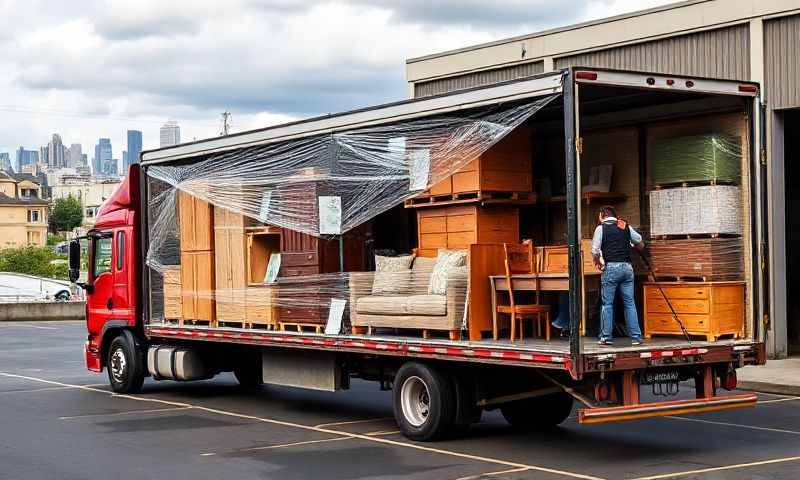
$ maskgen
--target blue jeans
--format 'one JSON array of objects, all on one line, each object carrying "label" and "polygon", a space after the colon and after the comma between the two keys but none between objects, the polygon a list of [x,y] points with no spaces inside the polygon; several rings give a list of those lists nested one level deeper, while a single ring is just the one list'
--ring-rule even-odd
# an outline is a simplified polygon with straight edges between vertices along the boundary
[{"label": "blue jeans", "polygon": [[634,340],[641,340],[641,333],[638,321],[638,317],[634,299],[634,276],[633,269],[630,263],[623,263],[614,262],[607,263],[601,277],[601,289],[602,301],[600,338],[608,340],[613,339],[614,311],[614,301],[618,286],[622,296],[624,307],[624,314],[629,336]]},{"label": "blue jeans", "polygon": [[553,326],[562,330],[570,329],[569,297],[568,293],[560,293],[559,298],[558,313],[556,319],[552,323]]}]

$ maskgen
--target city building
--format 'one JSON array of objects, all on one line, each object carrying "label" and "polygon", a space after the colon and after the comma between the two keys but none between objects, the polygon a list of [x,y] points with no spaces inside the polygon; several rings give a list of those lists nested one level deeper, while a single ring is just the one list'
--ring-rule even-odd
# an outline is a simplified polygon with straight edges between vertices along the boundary
[{"label": "city building", "polygon": [[77,168],[85,165],[85,160],[86,156],[82,152],[82,147],[79,143],[72,143],[68,150],[68,160],[65,166],[72,168]]},{"label": "city building", "polygon": [[5,171],[0,171],[0,248],[34,245],[42,246],[46,245],[48,222],[48,202],[41,198],[39,181],[33,176],[26,174],[15,174]]},{"label": "city building", "polygon": [[14,171],[9,153],[5,152],[0,152],[0,170],[8,172],[12,172]]},{"label": "city building", "polygon": [[[96,175],[109,175],[108,170],[111,161],[113,157],[113,149],[109,138],[100,138],[97,145],[95,147],[95,155],[93,163],[93,173]],[[116,173],[116,168],[113,169]]]},{"label": "city building", "polygon": [[21,145],[16,151],[16,159],[17,171],[21,171],[25,165],[31,164],[39,162],[39,152],[32,150],[25,150]]},{"label": "city building", "polygon": [[108,199],[120,183],[120,179],[100,178],[94,177],[77,173],[73,174],[66,173],[61,175],[56,179],[57,183],[52,184],[52,199],[63,198],[70,196],[77,198],[81,203],[83,207],[83,227],[90,227],[94,224],[94,220],[98,209],[106,199]]},{"label": "city building", "polygon": [[[142,148],[142,132],[137,130],[127,130],[127,148],[126,153],[127,159],[124,159],[124,172],[127,172],[128,166],[133,163],[138,163]],[[179,132],[178,130],[176,143],[179,143]]]},{"label": "city building", "polygon": [[63,145],[62,140],[59,134],[54,133],[50,141],[47,146],[47,157],[43,160],[46,165],[58,168],[67,166],[67,148]]},{"label": "city building", "polygon": [[800,242],[800,164],[790,161],[800,150],[800,43],[800,7],[796,0],[757,2],[750,0],[689,0],[660,7],[433,54],[406,60],[406,68],[409,96],[420,97],[506,81],[573,66],[622,69],[681,75],[757,81],[762,85],[761,98],[766,107],[766,144],[768,243],[764,262],[769,268],[769,317],[764,320],[769,355],[781,358],[792,352],[800,353],[800,297],[790,290],[800,283],[800,256],[787,251],[787,246]]},{"label": "city building", "polygon": [[160,129],[160,147],[166,147],[178,144],[180,143],[180,127],[176,121],[167,121]]}]

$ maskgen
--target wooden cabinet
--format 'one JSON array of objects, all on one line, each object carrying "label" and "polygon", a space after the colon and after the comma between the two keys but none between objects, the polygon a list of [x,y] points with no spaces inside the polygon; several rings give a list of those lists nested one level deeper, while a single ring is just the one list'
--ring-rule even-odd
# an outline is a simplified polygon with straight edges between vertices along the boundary
[{"label": "wooden cabinet", "polygon": [[464,205],[435,208],[425,208],[417,210],[418,229],[418,255],[426,257],[436,257],[438,249],[468,249],[470,244],[483,243],[517,243],[519,239],[519,212],[517,207],[499,206],[492,206]]},{"label": "wooden cabinet", "polygon": [[164,320],[180,320],[182,316],[181,281],[181,268],[179,264],[175,266],[166,266],[162,272],[163,290],[163,316]]},{"label": "wooden cabinet", "polygon": [[427,193],[431,195],[441,195],[471,192],[532,192],[532,154],[531,131],[525,127],[518,127],[476,159],[469,163],[449,177],[432,186]]},{"label": "wooden cabinet", "polygon": [[245,233],[246,217],[223,208],[214,207],[215,280],[216,296],[216,318],[218,322],[243,322],[245,307],[245,289],[247,282],[245,271],[246,265],[246,242]]},{"label": "wooden cabinet", "polygon": [[213,207],[207,202],[183,192],[178,193],[178,210],[181,259],[181,278],[182,320],[207,322],[213,327],[216,323],[215,292],[216,285],[215,278],[213,215]]},{"label": "wooden cabinet", "polygon": [[694,282],[690,283],[668,282],[644,283],[644,309],[645,337],[649,338],[653,335],[683,335],[680,327],[670,310],[670,304],[687,330],[692,335],[705,336],[710,342],[724,335],[732,335],[737,338],[744,336],[745,282]]},{"label": "wooden cabinet", "polygon": [[209,251],[200,251],[196,252],[181,252],[181,259],[182,317],[184,321],[204,321],[213,326],[216,318],[215,303],[214,263],[213,252]]}]

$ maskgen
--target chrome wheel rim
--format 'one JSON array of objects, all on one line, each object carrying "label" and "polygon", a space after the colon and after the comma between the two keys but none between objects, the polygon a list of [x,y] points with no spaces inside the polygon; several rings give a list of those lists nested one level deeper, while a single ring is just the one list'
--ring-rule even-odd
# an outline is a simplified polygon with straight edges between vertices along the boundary
[{"label": "chrome wheel rim", "polygon": [[120,383],[124,382],[126,373],[127,365],[125,354],[121,347],[115,349],[112,353],[109,364],[109,368],[113,378],[116,382]]},{"label": "chrome wheel rim", "polygon": [[420,377],[412,376],[405,380],[401,388],[401,407],[405,418],[413,427],[419,427],[426,422],[430,411],[430,396],[428,388],[424,381]]}]

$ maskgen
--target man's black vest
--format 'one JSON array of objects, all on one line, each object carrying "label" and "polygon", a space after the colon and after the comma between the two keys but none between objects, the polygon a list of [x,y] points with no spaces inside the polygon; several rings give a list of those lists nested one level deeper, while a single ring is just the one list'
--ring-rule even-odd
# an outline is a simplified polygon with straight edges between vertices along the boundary
[{"label": "man's black vest", "polygon": [[631,236],[628,224],[622,230],[615,221],[602,222],[602,238],[601,249],[603,257],[606,263],[617,262],[631,263],[631,248],[630,244],[631,240]]}]

